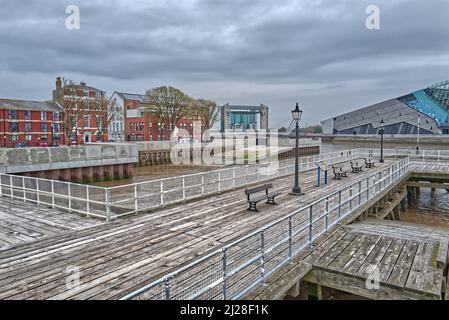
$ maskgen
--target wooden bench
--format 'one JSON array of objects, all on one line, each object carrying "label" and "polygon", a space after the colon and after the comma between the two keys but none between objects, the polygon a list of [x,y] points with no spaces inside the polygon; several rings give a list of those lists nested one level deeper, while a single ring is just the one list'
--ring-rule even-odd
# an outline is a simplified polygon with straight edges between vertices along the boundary
[{"label": "wooden bench", "polygon": [[336,166],[332,166],[333,171],[334,175],[334,180],[341,180],[342,177],[348,177],[347,175],[347,171],[344,171],[344,169],[342,165],[340,166],[334,165]]},{"label": "wooden bench", "polygon": [[[245,194],[247,195],[247,202],[248,202],[250,206],[249,206],[248,210],[253,211],[259,211],[256,207],[257,203],[261,202],[262,201],[267,200],[266,204],[271,204],[276,205],[275,201],[275,197],[281,194],[281,192],[275,192],[269,193],[269,189],[273,188],[273,186],[270,182],[270,184],[265,184],[254,188],[248,189],[245,190]],[[265,191],[265,194],[256,196],[251,198],[250,196],[258,193],[264,191]]]},{"label": "wooden bench", "polygon": [[351,161],[350,164],[351,162],[351,168],[353,173],[358,173],[363,171],[363,166],[359,165],[358,162],[355,162],[355,163]]},{"label": "wooden bench", "polygon": [[371,168],[375,167],[375,162],[372,160],[371,159],[369,160],[366,158],[364,158],[365,163],[365,167],[367,168]]}]

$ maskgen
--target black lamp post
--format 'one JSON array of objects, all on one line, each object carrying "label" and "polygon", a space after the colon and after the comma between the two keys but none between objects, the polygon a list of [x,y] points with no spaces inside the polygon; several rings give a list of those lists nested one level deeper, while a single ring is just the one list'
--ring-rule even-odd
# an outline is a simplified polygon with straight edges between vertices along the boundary
[{"label": "black lamp post", "polygon": [[295,152],[295,183],[291,193],[294,195],[302,195],[301,189],[299,186],[299,122],[301,119],[303,111],[299,109],[299,103],[296,103],[296,107],[295,108],[292,112],[293,119],[296,123],[295,127],[296,131]]},{"label": "black lamp post", "polygon": [[384,126],[384,120],[382,119],[380,123],[381,125],[379,132],[379,133],[381,137],[381,150],[380,163],[384,163],[383,147],[384,141],[384,135],[385,131]]}]

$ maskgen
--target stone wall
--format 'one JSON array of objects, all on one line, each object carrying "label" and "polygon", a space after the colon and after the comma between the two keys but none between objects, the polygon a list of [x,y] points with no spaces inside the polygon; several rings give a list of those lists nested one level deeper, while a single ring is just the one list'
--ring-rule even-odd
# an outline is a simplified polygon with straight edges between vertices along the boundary
[{"label": "stone wall", "polygon": [[54,170],[70,169],[91,167],[138,163],[138,152],[136,144],[118,143],[96,143],[94,144],[88,144],[81,146],[73,146],[20,148],[14,149],[0,148],[0,173],[17,173],[34,172]]}]

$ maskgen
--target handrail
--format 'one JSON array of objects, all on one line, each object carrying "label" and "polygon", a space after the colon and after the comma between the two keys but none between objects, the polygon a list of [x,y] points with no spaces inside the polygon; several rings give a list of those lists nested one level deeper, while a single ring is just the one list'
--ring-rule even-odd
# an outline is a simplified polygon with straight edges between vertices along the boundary
[{"label": "handrail", "polygon": [[[200,297],[214,289],[213,297],[238,299],[243,296],[252,288],[265,281],[266,277],[288,263],[291,259],[325,232],[359,207],[379,194],[384,188],[393,184],[402,178],[408,171],[410,159],[406,158],[394,163],[381,171],[355,182],[349,183],[337,190],[305,206],[295,210],[286,216],[278,219],[239,239],[214,251],[199,259],[154,281],[140,289],[126,295],[122,300],[138,298],[152,290],[156,291],[153,296],[163,296],[167,299],[178,298],[173,292],[177,290],[182,293],[179,298],[184,299],[191,299]],[[261,273],[253,281],[245,284],[243,288],[235,290],[234,294],[230,293],[237,284],[230,284],[229,280],[235,275],[249,268],[252,265],[255,273]],[[216,272],[216,276],[210,284],[204,284],[203,288],[197,289],[199,282],[203,283],[204,278],[196,279],[200,273],[196,270],[201,268],[201,272]],[[266,243],[270,241],[270,232],[276,232],[276,227],[288,221],[288,230],[281,230],[282,239],[278,240],[280,236],[275,236],[276,242],[270,246],[266,247]],[[245,257],[240,264],[231,269],[233,249],[243,251]],[[285,250],[278,249],[288,244],[288,254],[272,268],[266,266],[267,262],[281,256]],[[173,283],[179,277],[181,281],[198,281],[192,285],[188,284],[181,288],[172,287]],[[309,239],[294,250],[293,243],[299,241],[295,237],[300,235]],[[182,280],[182,275],[192,270],[192,280]],[[253,247],[250,253],[251,245],[244,243],[253,240],[256,244],[260,240],[260,244]],[[297,231],[293,225],[294,220],[300,218]],[[329,208],[330,198],[334,203],[338,198],[338,204]],[[213,261],[217,256],[221,256],[221,262],[217,264]],[[321,222],[325,217],[325,228],[320,231]],[[170,291],[164,295],[160,294],[161,289]],[[318,205],[318,218],[314,210]],[[272,253],[276,253],[274,257],[268,258]],[[238,256],[232,260],[238,262]],[[215,268],[215,265],[221,265],[221,268]],[[329,219],[335,219],[330,224]],[[362,186],[366,181],[366,187]],[[190,293],[184,293],[190,289]],[[362,201],[363,196],[367,199]]]}]

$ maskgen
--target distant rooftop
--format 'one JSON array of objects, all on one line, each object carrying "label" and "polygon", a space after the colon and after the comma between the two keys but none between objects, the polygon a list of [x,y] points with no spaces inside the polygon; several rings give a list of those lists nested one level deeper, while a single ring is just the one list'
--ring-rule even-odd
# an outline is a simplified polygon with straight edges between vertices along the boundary
[{"label": "distant rooftop", "polygon": [[0,109],[15,110],[19,110],[42,111],[46,111],[59,112],[62,110],[59,105],[52,101],[35,101],[27,100],[5,99],[0,99]]},{"label": "distant rooftop", "polygon": [[118,95],[124,100],[129,100],[138,101],[143,103],[147,101],[147,99],[145,95],[141,94],[128,93],[118,92],[114,92]]}]

